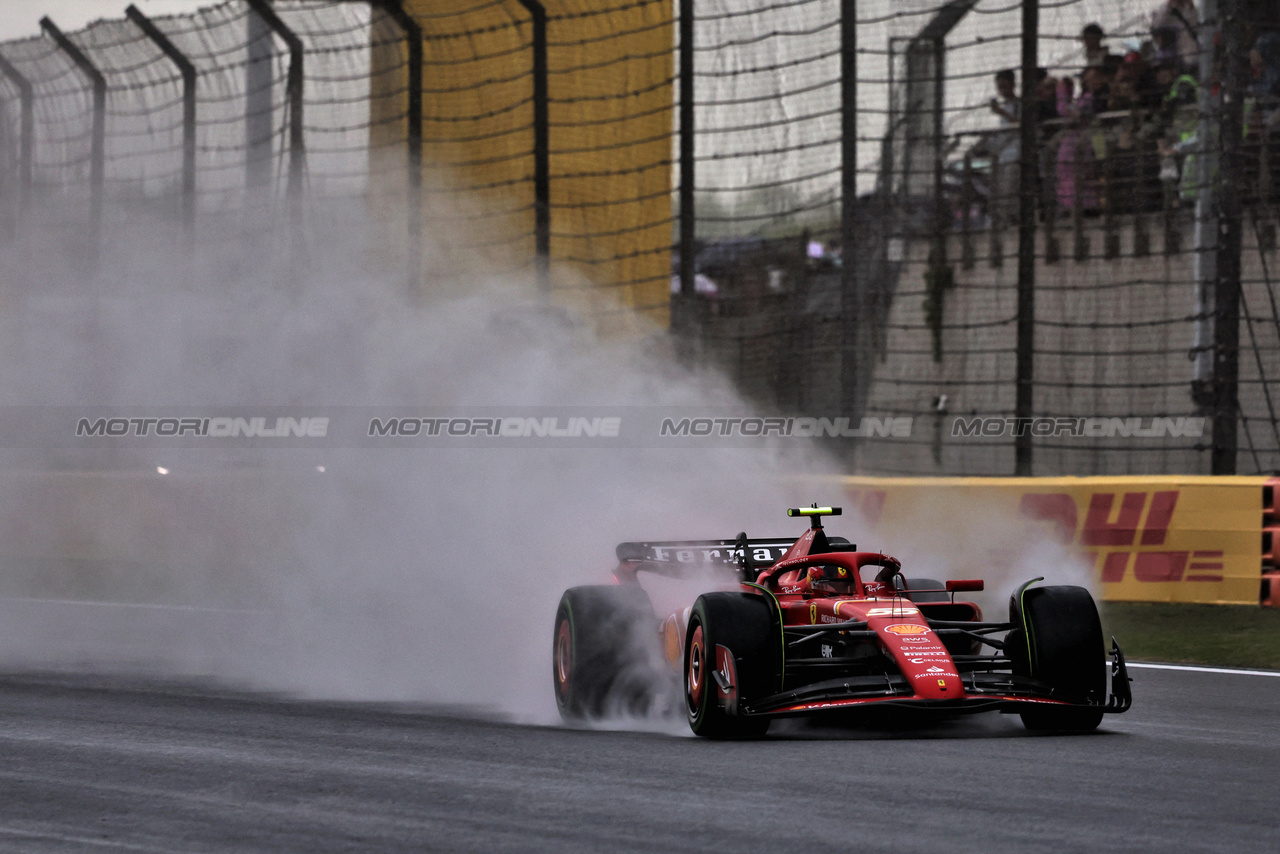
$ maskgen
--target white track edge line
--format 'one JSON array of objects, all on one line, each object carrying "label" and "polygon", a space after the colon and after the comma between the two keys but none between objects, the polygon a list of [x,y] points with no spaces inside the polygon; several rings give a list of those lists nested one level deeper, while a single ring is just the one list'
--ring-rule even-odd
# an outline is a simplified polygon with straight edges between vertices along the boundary
[{"label": "white track edge line", "polygon": [[1226,668],[1220,668],[1203,666],[1148,663],[1126,662],[1127,667],[1145,669],[1199,672],[1219,674],[1260,676],[1269,677],[1280,677],[1280,672],[1273,671]]}]

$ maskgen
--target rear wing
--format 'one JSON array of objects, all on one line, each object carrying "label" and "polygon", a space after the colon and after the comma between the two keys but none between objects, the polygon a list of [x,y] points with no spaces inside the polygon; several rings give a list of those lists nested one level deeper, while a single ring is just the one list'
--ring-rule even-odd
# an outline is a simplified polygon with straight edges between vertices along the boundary
[{"label": "rear wing", "polygon": [[[680,575],[685,568],[727,567],[745,571],[750,580],[780,560],[795,543],[793,538],[748,539],[744,533],[734,539],[634,542],[620,543],[615,550],[620,564],[633,564],[635,569],[654,572],[665,575]],[[847,540],[840,537],[830,537],[827,542],[830,550],[852,550],[856,548]]]}]

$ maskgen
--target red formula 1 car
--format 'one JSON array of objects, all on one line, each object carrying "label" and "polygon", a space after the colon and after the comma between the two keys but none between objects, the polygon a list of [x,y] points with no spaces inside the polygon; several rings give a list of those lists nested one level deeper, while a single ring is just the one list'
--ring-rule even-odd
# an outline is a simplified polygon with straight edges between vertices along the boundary
[{"label": "red formula 1 car", "polygon": [[[763,736],[773,718],[871,710],[875,708],[909,709],[943,716],[994,710],[1019,713],[1027,729],[1083,732],[1097,728],[1105,713],[1125,712],[1132,702],[1122,651],[1112,638],[1109,698],[1106,654],[1098,611],[1089,591],[1079,587],[1022,585],[1011,598],[1008,622],[986,622],[976,604],[955,599],[956,592],[981,590],[984,582],[971,580],[940,582],[904,578],[899,561],[885,554],[859,551],[845,539],[827,536],[820,520],[841,508],[789,509],[788,516],[809,516],[812,526],[795,542],[747,539],[620,544],[614,585],[578,587],[565,591],[557,612],[553,648],[553,682],[558,707],[566,722],[643,707],[676,683],[693,732],[710,738]],[[638,578],[644,573],[684,579],[713,568],[736,575],[737,589],[701,593],[692,604],[659,620]]]}]

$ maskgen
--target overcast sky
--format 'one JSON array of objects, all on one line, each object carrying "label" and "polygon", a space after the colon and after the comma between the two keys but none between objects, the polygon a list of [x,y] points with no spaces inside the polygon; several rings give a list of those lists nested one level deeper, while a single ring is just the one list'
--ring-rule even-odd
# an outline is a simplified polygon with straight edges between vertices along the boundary
[{"label": "overcast sky", "polygon": [[125,9],[131,2],[147,15],[156,16],[184,12],[199,8],[218,4],[221,0],[0,0],[0,42],[39,34],[39,20],[47,14],[63,31],[72,31],[100,18],[123,18]]}]

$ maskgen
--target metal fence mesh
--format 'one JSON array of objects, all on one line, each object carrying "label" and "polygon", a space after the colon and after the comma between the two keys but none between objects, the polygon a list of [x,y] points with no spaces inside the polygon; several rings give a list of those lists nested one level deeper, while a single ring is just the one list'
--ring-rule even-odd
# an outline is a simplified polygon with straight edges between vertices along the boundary
[{"label": "metal fence mesh", "polygon": [[[646,330],[637,315],[666,326],[669,304],[692,356],[729,373],[760,408],[786,414],[915,419],[910,439],[861,443],[854,459],[864,471],[1004,475],[1018,466],[1016,436],[957,436],[955,421],[979,416],[1106,420],[1112,435],[1033,435],[1035,473],[1207,472],[1226,451],[1222,431],[1155,429],[1235,412],[1236,471],[1280,469],[1280,311],[1274,282],[1280,21],[1272,4],[1244,0],[1062,0],[1038,4],[1040,121],[1035,158],[1035,319],[1032,411],[1018,414],[1020,80],[996,82],[1021,64],[1024,3],[1005,0],[692,0],[358,2],[229,0],[196,13],[153,22],[196,67],[196,233],[229,252],[272,241],[293,249],[308,223],[374,220],[371,257],[388,269],[406,268],[425,298],[462,287],[468,275],[505,276],[533,294],[577,305],[604,330]],[[107,81],[103,136],[96,138],[92,79],[50,35],[0,45],[0,225],[14,247],[35,230],[76,232],[101,194],[108,240],[182,240],[185,119],[181,70],[133,20],[111,20],[67,35]],[[1237,341],[1223,335],[1219,269],[1234,256],[1219,227],[1243,204]],[[1220,132],[1228,65],[1253,53],[1237,91],[1244,110],[1242,146],[1224,146]],[[411,92],[413,35],[394,12],[401,7],[421,33],[421,92]],[[425,234],[440,245],[425,267],[413,246]],[[1236,55],[1223,50],[1224,21],[1240,28]],[[106,161],[100,188],[94,185],[95,143]],[[1239,382],[1223,380],[1226,357],[1239,362]],[[1088,24],[1103,31],[1100,46],[1081,41]],[[423,163],[412,162],[415,109]],[[681,159],[683,137],[692,138],[692,161]]]}]

